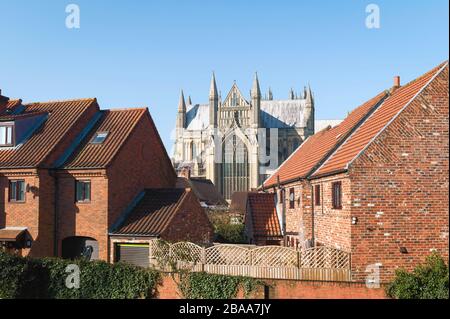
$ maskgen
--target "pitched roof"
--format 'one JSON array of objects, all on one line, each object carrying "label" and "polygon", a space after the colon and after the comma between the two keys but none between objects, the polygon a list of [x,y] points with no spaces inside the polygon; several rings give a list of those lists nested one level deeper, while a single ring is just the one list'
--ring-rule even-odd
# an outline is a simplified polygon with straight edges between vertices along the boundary
[{"label": "pitched roof", "polygon": [[22,100],[20,99],[16,99],[14,100],[9,100],[6,106],[6,109],[12,110],[21,105],[22,104]]},{"label": "pitched roof", "polygon": [[405,107],[418,95],[443,68],[448,67],[448,63],[445,62],[409,83],[395,90],[376,110],[366,121],[359,126],[356,130],[326,161],[311,177],[322,176],[347,169],[349,165],[359,153],[363,151],[371,142],[390,122]]},{"label": "pitched roof", "polygon": [[386,92],[382,92],[373,98],[352,111],[340,124],[332,128],[328,127],[310,137],[300,145],[300,147],[282,164],[277,171],[268,178],[264,183],[264,187],[269,187],[278,183],[278,176],[281,183],[297,178],[305,178],[335,146],[339,143],[375,108],[386,96]]},{"label": "pitched roof", "polygon": [[[79,100],[56,101],[37,103],[33,103],[24,105],[23,113],[32,113],[39,112],[48,113],[48,117],[41,125],[34,134],[30,136],[26,142],[15,147],[5,148],[0,148],[0,168],[36,167],[52,164],[44,162],[52,152],[64,139],[66,135],[80,119],[88,108],[92,107],[99,108],[96,99],[77,99]],[[6,115],[5,119],[9,116]]]},{"label": "pitched roof", "polygon": [[177,186],[185,188],[192,188],[199,201],[211,206],[216,206],[220,205],[227,206],[228,204],[226,200],[223,197],[218,191],[216,187],[211,180],[202,178],[198,178],[192,177],[188,179],[184,177],[177,177]]},{"label": "pitched roof", "polygon": [[282,237],[281,227],[278,218],[277,211],[276,213],[274,194],[268,193],[248,193],[248,204],[251,220],[252,232],[254,237],[265,237],[269,238],[278,237]]},{"label": "pitched roof", "polygon": [[244,215],[246,211],[247,207],[248,193],[250,192],[234,192],[231,197],[230,212],[237,213]]},{"label": "pitched roof", "polygon": [[[144,108],[139,109],[107,110],[102,111],[102,116],[94,129],[88,134],[70,157],[68,161],[64,164],[64,168],[69,169],[92,168],[104,168],[111,162],[117,153],[134,129],[141,118],[148,110]],[[106,139],[100,144],[95,144],[91,143],[93,137],[99,132],[107,133]]]},{"label": "pitched roof", "polygon": [[0,120],[1,122],[6,121],[11,121],[18,120],[31,117],[38,115],[48,115],[48,112],[42,111],[32,111],[30,112],[26,112],[18,114],[14,114],[12,113],[8,114],[8,113],[5,114],[0,116]]},{"label": "pitched roof", "polygon": [[5,241],[17,241],[26,231],[27,233],[27,228],[25,227],[6,227],[4,228],[0,228],[0,242]]},{"label": "pitched roof", "polygon": [[112,231],[111,234],[116,235],[153,236],[158,236],[163,233],[165,229],[169,226],[171,221],[178,212],[181,205],[188,197],[189,190],[177,188],[173,189],[146,189],[136,205],[126,215],[124,221],[119,223]]}]

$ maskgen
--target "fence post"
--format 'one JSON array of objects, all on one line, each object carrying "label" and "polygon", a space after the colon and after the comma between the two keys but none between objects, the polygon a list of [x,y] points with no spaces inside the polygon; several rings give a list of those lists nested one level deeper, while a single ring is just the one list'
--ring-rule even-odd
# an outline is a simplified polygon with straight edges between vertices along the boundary
[{"label": "fence post", "polygon": [[205,271],[206,257],[206,248],[204,247],[202,247],[201,260],[201,271],[203,272]]},{"label": "fence post", "polygon": [[253,253],[254,249],[250,249],[248,250],[249,258],[249,266],[246,267],[246,273],[251,277],[255,277],[256,271],[256,270],[253,264],[254,259],[253,257]]},{"label": "fence post", "polygon": [[153,253],[153,244],[151,240],[149,243],[149,265],[152,265]]},{"label": "fence post", "polygon": [[297,250],[297,258],[298,268],[301,268],[301,251]]}]

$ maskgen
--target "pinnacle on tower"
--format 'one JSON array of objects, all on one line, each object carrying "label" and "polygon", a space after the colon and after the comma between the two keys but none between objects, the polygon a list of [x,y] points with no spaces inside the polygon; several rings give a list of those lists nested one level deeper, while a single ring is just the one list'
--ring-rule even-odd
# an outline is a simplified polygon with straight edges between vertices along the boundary
[{"label": "pinnacle on tower", "polygon": [[212,75],[210,87],[209,97],[212,98],[218,98],[218,92],[215,77],[215,75],[213,71]]},{"label": "pinnacle on tower", "polygon": [[308,85],[308,89],[306,91],[306,95],[305,97],[306,101],[312,103],[313,101],[313,96],[310,85]]},{"label": "pinnacle on tower", "polygon": [[251,92],[252,99],[254,97],[261,97],[261,93],[257,73],[255,73],[255,75]]},{"label": "pinnacle on tower", "polygon": [[184,112],[182,113],[186,112],[186,104],[185,102],[183,90],[181,90],[181,93],[179,102],[178,111],[180,112]]}]

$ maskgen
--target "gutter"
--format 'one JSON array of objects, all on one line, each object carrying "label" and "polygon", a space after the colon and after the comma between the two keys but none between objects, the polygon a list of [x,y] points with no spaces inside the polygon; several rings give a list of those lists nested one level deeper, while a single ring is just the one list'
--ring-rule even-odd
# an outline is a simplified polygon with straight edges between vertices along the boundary
[{"label": "gutter", "polygon": [[[311,237],[311,243],[312,247],[315,247],[315,201],[314,186],[312,185],[310,185],[311,193],[311,201],[312,199],[311,206],[312,209],[311,214],[311,219],[312,217],[311,224],[311,232],[312,230]],[[321,191],[322,193],[322,188]],[[322,197],[323,199],[323,196]]]},{"label": "gutter", "polygon": [[55,169],[49,169],[49,174],[52,178],[53,176],[54,184],[54,201],[53,205],[54,215],[53,222],[54,220],[53,231],[53,253],[54,257],[58,257],[59,251],[59,220],[58,203],[59,186],[57,174],[57,170]]}]

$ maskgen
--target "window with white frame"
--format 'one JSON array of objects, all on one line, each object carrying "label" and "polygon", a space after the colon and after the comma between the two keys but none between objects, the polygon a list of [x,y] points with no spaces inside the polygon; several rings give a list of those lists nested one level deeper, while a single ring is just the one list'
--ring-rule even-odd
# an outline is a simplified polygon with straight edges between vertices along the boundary
[{"label": "window with white frame", "polygon": [[12,146],[13,144],[13,125],[7,124],[0,124],[0,146]]}]

